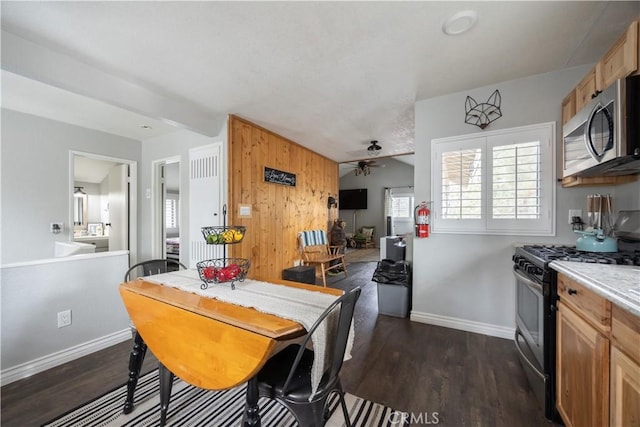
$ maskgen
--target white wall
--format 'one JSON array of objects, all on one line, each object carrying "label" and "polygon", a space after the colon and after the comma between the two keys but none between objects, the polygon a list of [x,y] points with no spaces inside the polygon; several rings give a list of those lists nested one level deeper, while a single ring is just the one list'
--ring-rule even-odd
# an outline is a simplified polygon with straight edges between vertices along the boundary
[{"label": "white wall", "polygon": [[[352,172],[340,177],[339,189],[352,189],[367,188],[368,206],[366,210],[339,210],[339,216],[347,223],[345,232],[352,232],[354,228],[354,211],[356,215],[355,224],[357,228],[373,224],[376,228],[375,234],[378,238],[386,234],[386,219],[384,215],[384,187],[390,187],[409,186],[413,185],[414,175],[414,167],[410,165],[391,158],[377,159],[377,164],[384,165],[384,167],[371,168],[371,174],[366,176],[362,175],[357,176]],[[378,246],[380,239],[375,239]]]},{"label": "white wall", "polygon": [[[1,161],[2,236],[0,241],[3,249],[0,264],[50,258],[54,256],[54,241],[71,241],[73,226],[69,224],[71,201],[69,150],[75,150],[140,162],[141,142],[134,140],[9,110],[2,109],[1,149],[3,154]],[[64,222],[65,226],[63,233],[56,235],[49,232],[50,222]]]},{"label": "white wall", "polygon": [[[129,319],[117,289],[128,266],[128,255],[126,251],[116,251],[107,253],[84,255],[0,266],[1,296],[2,305],[1,316],[1,345],[2,351],[1,364],[3,384],[44,370],[130,338]],[[57,313],[68,309],[72,310],[72,325],[61,328],[57,328]],[[126,359],[123,363],[123,382],[126,377]]]},{"label": "white wall", "polygon": [[[0,289],[1,293],[2,383],[30,375],[116,343],[130,336],[127,315],[117,290],[128,267],[128,255],[124,251],[54,259],[54,241],[71,241],[73,226],[69,223],[72,192],[70,181],[70,149],[140,162],[141,142],[9,110],[2,109],[1,168],[1,265]],[[57,329],[57,311],[72,309],[72,326]],[[65,230],[56,236],[49,231],[49,222],[64,222]]]},{"label": "white wall", "polygon": [[[559,243],[575,243],[576,237],[568,223],[568,209],[581,209],[586,212],[586,194],[607,193],[614,195],[614,210],[640,208],[640,182],[614,187],[563,188],[556,183],[557,234],[550,237],[464,235],[436,234],[427,239],[414,239],[413,309],[411,317],[415,320],[507,337],[512,335],[514,324],[514,282],[511,270],[511,259],[514,244],[520,242]],[[571,69],[505,82],[417,102],[415,106],[415,200],[431,200],[431,165],[430,151],[432,139],[481,132],[480,128],[464,123],[464,108],[466,96],[470,96],[482,103],[498,88],[502,97],[502,117],[492,123],[486,130],[494,130],[553,121],[557,123],[556,150],[560,159],[561,123],[561,100],[581,79],[590,66],[584,66]]]}]

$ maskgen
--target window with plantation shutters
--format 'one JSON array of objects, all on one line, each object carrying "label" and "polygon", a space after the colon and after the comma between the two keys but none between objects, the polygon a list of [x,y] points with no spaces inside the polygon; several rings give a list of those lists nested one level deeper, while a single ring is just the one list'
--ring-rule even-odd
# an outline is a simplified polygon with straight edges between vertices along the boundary
[{"label": "window with plantation shutters", "polygon": [[179,208],[179,195],[174,193],[169,193],[169,191],[166,195],[165,204],[165,225],[166,229],[173,231],[172,229],[179,229],[179,220],[178,216]]},{"label": "window with plantation shutters", "polygon": [[555,135],[555,123],[542,124],[466,136],[433,140],[431,148],[433,177],[432,184],[433,203],[432,208],[432,232],[439,233],[515,234],[522,235],[555,235],[554,206],[555,193],[554,176],[554,152],[552,148]]},{"label": "window with plantation shutters", "polygon": [[540,141],[535,141],[494,147],[492,149],[492,217],[498,219],[536,219],[540,217],[541,168],[540,147]]},{"label": "window with plantation shutters", "polygon": [[446,152],[442,154],[442,217],[449,219],[466,219],[481,218],[482,210],[482,153],[480,149],[466,149]]}]

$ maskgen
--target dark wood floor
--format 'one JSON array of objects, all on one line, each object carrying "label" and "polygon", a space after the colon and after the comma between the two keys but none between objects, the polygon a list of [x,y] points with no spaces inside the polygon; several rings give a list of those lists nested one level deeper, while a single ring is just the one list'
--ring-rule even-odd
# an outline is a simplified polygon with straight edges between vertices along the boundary
[{"label": "dark wood floor", "polygon": [[[349,265],[349,277],[335,276],[330,279],[330,286],[347,289],[360,285],[363,289],[355,314],[356,335],[352,358],[343,365],[340,377],[347,392],[414,414],[415,425],[435,424],[453,427],[475,426],[506,427],[548,426],[527,383],[512,341],[413,322],[408,320],[377,314],[377,286],[371,279],[376,263],[354,263]],[[7,427],[36,426],[126,382],[130,343],[126,342],[17,382],[6,385],[1,390],[1,424]],[[156,361],[149,353],[143,368],[145,372],[156,368]]]}]

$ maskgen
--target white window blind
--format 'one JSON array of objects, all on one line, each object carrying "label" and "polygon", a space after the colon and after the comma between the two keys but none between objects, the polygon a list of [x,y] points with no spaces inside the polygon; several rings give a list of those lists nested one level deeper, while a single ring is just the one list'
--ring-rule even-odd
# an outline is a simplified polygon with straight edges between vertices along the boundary
[{"label": "white window blind", "polygon": [[482,208],[482,153],[479,148],[444,152],[442,156],[442,217],[448,219],[464,219],[481,218]]},{"label": "white window blind", "polygon": [[555,235],[554,210],[555,189],[554,180],[554,159],[553,142],[555,135],[555,123],[541,124],[474,135],[433,140],[431,145],[433,177],[432,186],[433,204],[432,221],[433,232],[536,235]]},{"label": "white window blind", "polygon": [[177,228],[177,200],[173,199],[166,199],[165,204],[165,211],[166,225],[165,223],[166,228]]},{"label": "white window blind", "polygon": [[540,218],[541,210],[541,172],[540,141],[529,142],[493,147],[492,187],[493,192],[492,203],[492,217],[498,219],[535,219]]},{"label": "white window blind", "polygon": [[413,214],[413,196],[400,196],[392,195],[392,217],[397,218],[412,218]]}]

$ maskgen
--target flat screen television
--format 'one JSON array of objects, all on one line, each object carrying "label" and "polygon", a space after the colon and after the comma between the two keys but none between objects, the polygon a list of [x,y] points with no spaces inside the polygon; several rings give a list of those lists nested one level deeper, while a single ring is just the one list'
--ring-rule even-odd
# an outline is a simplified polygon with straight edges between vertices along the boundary
[{"label": "flat screen television", "polygon": [[367,209],[367,191],[366,187],[361,189],[354,189],[340,190],[338,203],[339,209],[344,210],[356,210]]}]

